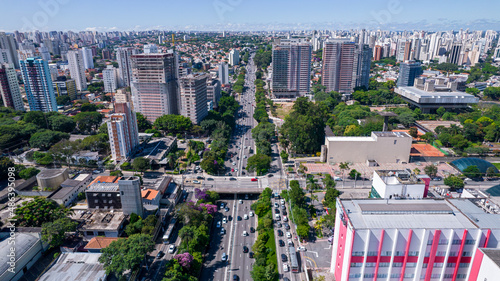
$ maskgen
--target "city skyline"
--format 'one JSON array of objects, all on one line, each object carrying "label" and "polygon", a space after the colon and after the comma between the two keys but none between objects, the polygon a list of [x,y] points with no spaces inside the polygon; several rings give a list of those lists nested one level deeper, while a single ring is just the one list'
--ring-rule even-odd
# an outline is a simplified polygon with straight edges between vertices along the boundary
[{"label": "city skyline", "polygon": [[[11,0],[4,0],[1,6],[8,7],[9,13],[4,14],[0,31],[34,31],[66,30],[81,31],[90,30],[107,31],[175,30],[196,31],[254,31],[332,29],[355,29],[360,28],[394,30],[457,30],[461,28],[473,30],[500,29],[500,21],[494,16],[500,7],[500,3],[490,0],[475,2],[473,9],[463,9],[471,3],[463,0],[455,1],[450,5],[449,1],[429,1],[377,0],[373,1],[361,0],[356,5],[346,2],[318,0],[313,3],[296,0],[285,1],[281,0],[267,2],[260,0],[249,2],[234,0],[193,1],[187,10],[183,2],[170,2],[158,1],[150,2],[146,5],[137,5],[131,1],[122,1],[119,6],[112,2],[103,2],[91,1],[70,3],[66,0],[27,1],[21,5]],[[168,10],[178,11],[169,14]]]}]

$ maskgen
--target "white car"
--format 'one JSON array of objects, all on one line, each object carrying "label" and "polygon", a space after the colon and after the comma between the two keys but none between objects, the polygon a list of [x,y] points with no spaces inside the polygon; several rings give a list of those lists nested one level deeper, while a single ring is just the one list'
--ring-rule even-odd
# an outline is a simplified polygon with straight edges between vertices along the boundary
[{"label": "white car", "polygon": [[293,246],[293,241],[290,239],[288,239],[287,242],[288,246]]},{"label": "white car", "polygon": [[292,238],[291,233],[290,232],[286,232],[286,237],[288,238]]},{"label": "white car", "polygon": [[283,199],[281,199],[281,204],[284,205],[285,204],[285,200]]},{"label": "white car", "polygon": [[225,229],[223,228],[221,228],[220,234],[223,235],[226,233]]},{"label": "white car", "polygon": [[197,180],[193,180],[193,183],[196,184],[200,184],[201,182]]},{"label": "white car", "polygon": [[289,270],[289,268],[287,264],[285,264],[287,263],[283,264],[283,270],[284,272],[288,272]]},{"label": "white car", "polygon": [[250,219],[249,218],[249,217],[246,213],[244,216],[245,221],[246,220]]},{"label": "white car", "polygon": [[175,252],[176,248],[176,246],[174,245],[170,245],[168,251],[168,253],[173,254]]},{"label": "white car", "polygon": [[248,232],[247,231],[243,231],[242,236],[248,236]]},{"label": "white car", "polygon": [[243,202],[240,198],[239,203],[239,204],[243,204]]},{"label": "white car", "polygon": [[308,250],[303,246],[302,246],[298,248],[298,250],[304,252]]},{"label": "white car", "polygon": [[216,228],[220,228],[221,227],[221,223],[222,222],[218,221],[216,226],[218,227]]},{"label": "white car", "polygon": [[227,219],[224,217],[222,221],[223,224],[226,224],[227,223]]},{"label": "white car", "polygon": [[236,162],[233,162],[232,165],[235,166],[236,164]]},{"label": "white car", "polygon": [[255,216],[254,215],[254,214],[251,210],[249,213],[250,218],[251,217]]},{"label": "white car", "polygon": [[244,155],[244,159],[248,158],[247,157],[247,155]]}]

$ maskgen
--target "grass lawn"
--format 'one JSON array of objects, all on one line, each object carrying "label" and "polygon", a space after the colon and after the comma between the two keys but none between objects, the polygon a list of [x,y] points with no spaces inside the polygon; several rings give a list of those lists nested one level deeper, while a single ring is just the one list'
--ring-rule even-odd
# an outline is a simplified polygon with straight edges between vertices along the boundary
[{"label": "grass lawn", "polygon": [[292,109],[293,103],[274,103],[274,104],[276,107],[277,118],[283,119],[289,114]]},{"label": "grass lawn", "polygon": [[500,170],[500,163],[492,163],[496,168]]},{"label": "grass lawn", "polygon": [[276,253],[276,248],[275,237],[273,228],[272,228],[268,230],[267,229],[268,236],[269,234],[269,239],[266,244],[266,248],[267,247],[271,249],[271,255],[267,258],[269,259],[271,260],[269,261],[275,264],[276,271],[277,270],[278,270],[277,258]]}]

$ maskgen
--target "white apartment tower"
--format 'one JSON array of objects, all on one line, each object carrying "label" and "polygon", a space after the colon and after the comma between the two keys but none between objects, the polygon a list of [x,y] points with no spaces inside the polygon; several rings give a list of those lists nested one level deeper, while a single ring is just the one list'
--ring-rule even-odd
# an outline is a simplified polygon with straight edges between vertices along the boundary
[{"label": "white apartment tower", "polygon": [[117,71],[112,65],[108,65],[107,68],[102,71],[103,74],[104,92],[108,93],[112,93],[116,92],[118,80],[117,77]]},{"label": "white apartment tower", "polygon": [[87,89],[87,81],[85,75],[85,71],[83,57],[83,52],[80,50],[72,50],[67,53],[68,59],[69,68],[71,77],[75,80],[77,88],[80,92]]},{"label": "white apartment tower", "polygon": [[135,113],[130,108],[128,103],[115,103],[115,113],[111,115],[107,123],[110,145],[112,154],[112,158],[116,163],[123,162],[128,158],[139,143],[137,122]]},{"label": "white apartment tower", "polygon": [[128,47],[121,48],[116,48],[116,56],[119,67],[118,72],[118,77],[119,81],[118,86],[123,87],[131,86],[132,67],[131,56],[138,53],[136,49]]},{"label": "white apartment tower", "polygon": [[229,54],[229,63],[231,66],[238,65],[239,63],[239,50],[235,49],[232,49]]},{"label": "white apartment tower", "polygon": [[229,78],[228,69],[228,65],[225,63],[220,63],[218,69],[218,77],[222,84],[229,84]]},{"label": "white apartment tower", "polygon": [[190,118],[193,124],[200,124],[202,120],[206,117],[208,113],[207,100],[207,84],[208,74],[190,74],[180,79],[181,107],[181,115]]},{"label": "white apartment tower", "polygon": [[17,78],[16,72],[12,64],[0,64],[0,93],[4,106],[12,108],[15,110],[24,111],[24,107],[20,92],[19,85]]},{"label": "white apartment tower", "polygon": [[93,69],[94,67],[92,51],[93,50],[85,47],[84,46],[81,50],[82,52],[85,69]]}]

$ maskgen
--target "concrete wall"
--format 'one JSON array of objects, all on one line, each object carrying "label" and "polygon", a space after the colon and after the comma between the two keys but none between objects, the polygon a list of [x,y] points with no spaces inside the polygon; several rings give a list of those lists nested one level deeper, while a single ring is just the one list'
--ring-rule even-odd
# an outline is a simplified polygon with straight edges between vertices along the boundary
[{"label": "concrete wall", "polygon": [[395,177],[389,177],[390,179],[384,179],[379,176],[375,171],[373,177],[372,185],[381,197],[382,198],[388,198],[392,195],[394,198],[394,195],[404,196],[404,197],[408,196],[415,198],[421,198],[424,196],[425,188],[425,183],[406,185],[401,183],[397,181]]}]

